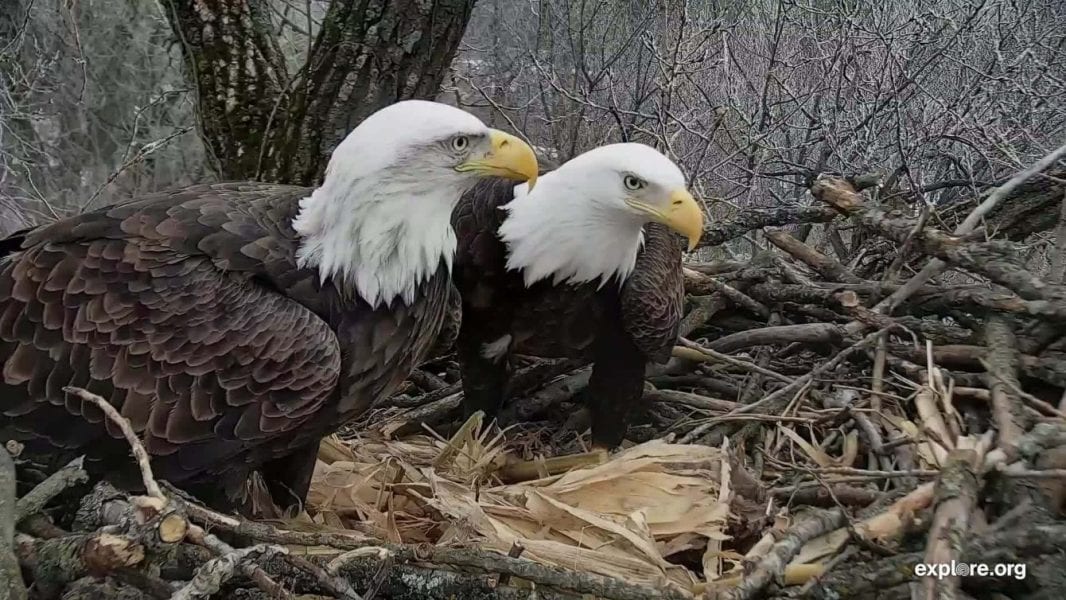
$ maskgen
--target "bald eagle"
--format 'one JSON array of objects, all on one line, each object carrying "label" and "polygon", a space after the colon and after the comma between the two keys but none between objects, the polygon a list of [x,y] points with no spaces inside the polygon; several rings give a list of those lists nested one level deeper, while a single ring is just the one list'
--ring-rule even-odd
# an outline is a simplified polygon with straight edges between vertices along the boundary
[{"label": "bald eagle", "polygon": [[538,164],[531,148],[514,136],[490,129],[469,113],[442,104],[408,100],[380,110],[356,127],[333,152],[322,184],[316,189],[260,183],[223,183],[152,194],[16,235],[0,243],[0,433],[24,443],[26,451],[45,456],[87,454],[87,465],[126,485],[118,468],[131,463],[119,430],[96,406],[63,391],[68,385],[83,388],[106,399],[130,421],[150,453],[155,474],[220,507],[237,508],[244,481],[258,468],[274,500],[284,508],[305,500],[319,439],[394,390],[435,342],[446,307],[456,240],[449,216],[462,194],[483,176],[534,181]]},{"label": "bald eagle", "polygon": [[462,319],[456,344],[467,416],[478,410],[494,416],[506,398],[511,371],[511,354],[592,359],[594,365],[587,393],[593,445],[610,449],[622,443],[629,414],[642,396],[646,363],[666,361],[676,340],[683,302],[682,247],[675,232],[683,234],[692,250],[702,234],[703,211],[688,191],[681,170],[663,154],[643,144],[625,143],[596,148],[541,176],[534,189],[497,179],[482,181],[463,197],[452,216],[458,243],[453,279],[462,297]]}]

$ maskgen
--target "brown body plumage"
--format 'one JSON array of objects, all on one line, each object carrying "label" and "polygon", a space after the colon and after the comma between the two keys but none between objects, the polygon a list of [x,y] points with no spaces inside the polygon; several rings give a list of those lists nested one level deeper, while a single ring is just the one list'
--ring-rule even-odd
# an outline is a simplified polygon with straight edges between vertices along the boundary
[{"label": "brown body plumage", "polygon": [[[499,207],[513,200],[513,182],[494,180],[480,183],[463,197],[452,216],[458,242],[453,278],[463,300],[462,323],[456,346],[462,371],[465,410],[468,414],[480,409],[494,415],[507,396],[511,369],[510,353],[547,357],[585,358],[595,364],[585,399],[591,414],[593,443],[612,448],[622,441],[630,417],[642,398],[645,367],[650,362],[666,362],[676,341],[683,300],[680,238],[657,222],[645,225],[645,242],[631,274],[623,283],[554,284],[549,278],[526,288],[520,271],[507,269],[507,248],[496,232],[508,214]],[[499,356],[486,356],[486,345],[501,342]]]},{"label": "brown body plumage", "polygon": [[24,442],[30,453],[88,455],[89,463],[117,479],[130,464],[127,443],[99,409],[61,391],[66,386],[82,387],[112,402],[141,435],[158,476],[220,501],[233,498],[252,470],[259,467],[276,498],[287,490],[300,500],[305,495],[319,439],[399,385],[430,348],[441,326],[450,283],[443,262],[436,275],[422,284],[414,302],[375,309],[313,270],[296,266],[297,237],[290,224],[309,188],[250,183],[207,185],[151,195],[121,205],[76,216],[0,242],[0,358],[4,367],[0,388],[0,434]]}]

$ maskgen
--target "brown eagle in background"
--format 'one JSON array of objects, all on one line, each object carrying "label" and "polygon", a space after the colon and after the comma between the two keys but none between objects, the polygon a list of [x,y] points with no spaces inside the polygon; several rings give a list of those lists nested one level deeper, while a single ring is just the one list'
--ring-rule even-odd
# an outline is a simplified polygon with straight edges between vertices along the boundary
[{"label": "brown eagle in background", "polygon": [[702,233],[703,212],[687,190],[683,175],[675,164],[653,148],[640,144],[628,143],[603,146],[579,156],[540,177],[534,189],[497,179],[482,181],[463,197],[452,216],[458,243],[453,279],[462,297],[462,320],[456,344],[467,416],[478,410],[495,416],[508,394],[512,353],[544,357],[565,357],[590,359],[595,363],[586,395],[594,446],[611,449],[622,443],[630,414],[642,397],[647,362],[666,362],[676,341],[683,303],[682,246],[672,229],[686,237],[691,251]]},{"label": "brown eagle in background", "polygon": [[334,151],[322,185],[317,189],[259,183],[203,185],[142,197],[15,235],[0,243],[0,436],[24,442],[26,452],[47,457],[87,455],[86,466],[122,484],[122,474],[133,474],[127,443],[98,407],[62,391],[68,386],[84,388],[111,402],[132,424],[151,454],[154,473],[218,507],[235,507],[249,473],[258,468],[277,504],[288,507],[305,499],[320,439],[394,390],[433,345],[446,311],[456,239],[449,218],[460,196],[483,176],[533,181],[538,173],[533,149],[513,136],[490,129],[471,114],[442,104],[407,100],[367,117]]}]

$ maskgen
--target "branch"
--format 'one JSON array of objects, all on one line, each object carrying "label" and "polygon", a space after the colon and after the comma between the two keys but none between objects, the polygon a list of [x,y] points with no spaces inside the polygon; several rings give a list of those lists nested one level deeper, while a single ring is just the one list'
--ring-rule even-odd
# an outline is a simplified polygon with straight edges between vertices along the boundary
[{"label": "branch", "polygon": [[864,281],[852,273],[838,261],[815,250],[792,236],[784,230],[768,230],[763,233],[769,241],[777,247],[797,259],[802,261],[824,277],[831,281],[853,283],[860,283]]},{"label": "branch", "polygon": [[261,560],[265,560],[277,553],[285,551],[279,547],[260,544],[251,547],[233,550],[209,561],[197,569],[193,579],[171,596],[171,600],[192,600],[209,597],[219,592],[223,584],[233,577],[241,564],[246,562],[251,555],[259,555]]},{"label": "branch", "polygon": [[16,519],[16,472],[13,459],[6,449],[0,448],[0,590],[6,590],[6,598],[13,600],[26,600],[27,593],[18,561],[14,549],[14,542]]},{"label": "branch", "polygon": [[1066,303],[1062,291],[1046,284],[1038,276],[1023,268],[1014,254],[1001,244],[991,243],[967,243],[963,238],[934,229],[913,230],[913,219],[891,216],[881,208],[864,204],[862,198],[844,180],[822,178],[811,188],[815,196],[827,204],[859,221],[862,225],[901,244],[910,238],[920,251],[939,258],[972,273],[983,276],[1010,289],[1023,298],[1042,302],[1041,307],[1046,314],[1066,319]]},{"label": "branch", "polygon": [[[993,369],[989,376],[989,388],[991,393],[992,413],[998,432],[997,443],[1011,459],[1017,455],[1017,444],[1023,434],[1021,424],[1023,417],[1020,402],[1013,390],[1020,387],[1017,381],[1017,374],[1020,361],[1015,334],[1009,323],[1003,318],[997,316],[989,319],[986,325],[985,334],[988,349],[987,362]],[[1009,382],[999,378],[1010,378]]]},{"label": "branch", "polygon": [[843,511],[837,507],[827,511],[815,510],[810,512],[808,518],[791,528],[784,537],[774,544],[773,549],[759,561],[754,570],[735,588],[718,597],[729,600],[751,600],[758,597],[766,587],[785,572],[785,567],[808,541],[843,526],[846,521]]},{"label": "branch", "polygon": [[719,222],[711,221],[705,227],[698,247],[718,245],[742,236],[751,231],[771,226],[779,226],[800,223],[819,223],[832,221],[837,215],[833,210],[818,206],[803,206],[799,207],[784,207],[772,209],[746,209],[727,220]]},{"label": "branch", "polygon": [[[980,454],[971,449],[958,449],[951,452],[936,484],[936,509],[924,561],[928,564],[940,563],[945,564],[958,560],[961,554],[961,542],[971,525],[971,512],[975,509],[978,491],[978,481],[976,470],[982,459]],[[939,598],[952,599],[958,597],[959,578],[953,576],[941,579],[927,576],[922,582],[926,599],[931,600]]]},{"label": "branch", "polygon": [[94,404],[119,428],[129,445],[140,470],[143,484],[148,495],[164,502],[168,499],[163,494],[151,470],[149,455],[127,419],[120,414],[111,404],[102,398],[83,389],[70,386],[63,388],[64,392],[75,396],[84,401]]},{"label": "branch", "polygon": [[47,503],[70,487],[87,482],[89,478],[87,473],[82,467],[83,457],[78,457],[62,468],[52,474],[28,493],[18,500],[15,515],[15,521],[19,522],[31,515],[41,511]]}]

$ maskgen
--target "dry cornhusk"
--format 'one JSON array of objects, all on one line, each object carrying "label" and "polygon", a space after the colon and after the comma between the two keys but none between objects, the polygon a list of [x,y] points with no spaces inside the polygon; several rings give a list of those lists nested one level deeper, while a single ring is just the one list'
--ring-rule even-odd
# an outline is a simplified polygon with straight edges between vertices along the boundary
[{"label": "dry cornhusk", "polygon": [[[425,435],[397,441],[366,437],[345,442],[333,438],[323,444],[307,503],[314,522],[335,527],[357,527],[395,543],[472,544],[506,553],[518,541],[524,548],[523,557],[540,563],[584,571],[650,586],[670,585],[688,593],[701,581],[720,574],[718,554],[730,512],[728,486],[722,487],[724,452],[718,448],[653,441],[633,447],[605,460],[558,475],[504,485],[493,474],[512,461],[498,433],[492,440],[474,424],[447,441]],[[694,549],[705,551],[705,572],[701,576],[668,560],[673,554]]]}]

